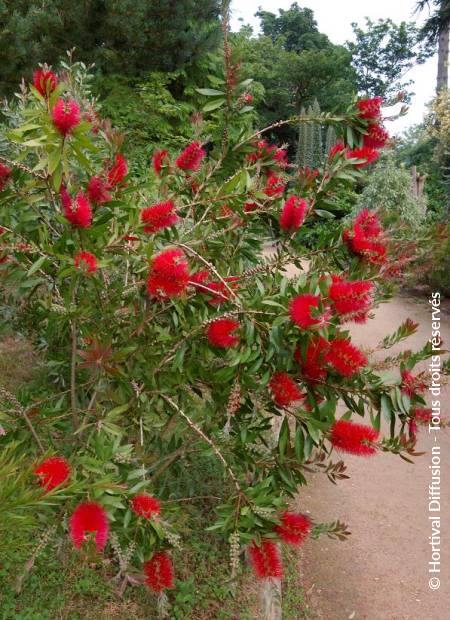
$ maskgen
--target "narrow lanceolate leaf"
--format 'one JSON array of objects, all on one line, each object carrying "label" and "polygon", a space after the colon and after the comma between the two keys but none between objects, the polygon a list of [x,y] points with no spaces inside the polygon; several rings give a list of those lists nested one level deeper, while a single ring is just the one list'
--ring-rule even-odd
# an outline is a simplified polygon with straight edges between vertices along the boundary
[{"label": "narrow lanceolate leaf", "polygon": [[387,349],[404,339],[407,338],[416,332],[418,327],[418,324],[408,318],[394,333],[390,335],[385,337],[379,344],[379,348],[383,348]]}]

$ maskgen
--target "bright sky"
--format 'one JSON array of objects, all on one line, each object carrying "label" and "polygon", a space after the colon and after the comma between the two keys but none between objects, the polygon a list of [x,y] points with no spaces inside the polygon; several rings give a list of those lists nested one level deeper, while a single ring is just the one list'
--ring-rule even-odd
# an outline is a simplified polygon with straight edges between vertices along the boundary
[{"label": "bright sky", "polygon": [[[312,9],[320,31],[328,35],[332,42],[339,44],[352,39],[352,34],[351,22],[363,23],[366,16],[374,20],[388,17],[397,23],[403,21],[422,21],[424,17],[419,18],[412,14],[416,0],[350,0],[298,0],[299,7]],[[437,69],[437,55],[421,65],[414,68],[407,74],[406,78],[414,80],[413,90],[416,94],[413,99],[407,116],[403,117],[392,123],[390,127],[391,133],[398,133],[408,126],[418,123],[422,120],[426,104],[434,95],[436,73]],[[242,23],[238,18],[243,18],[244,23],[252,25],[257,32],[259,21],[254,15],[259,7],[277,14],[279,8],[288,9],[294,0],[232,0],[232,29],[237,31]],[[425,9],[423,16],[428,15]]]}]

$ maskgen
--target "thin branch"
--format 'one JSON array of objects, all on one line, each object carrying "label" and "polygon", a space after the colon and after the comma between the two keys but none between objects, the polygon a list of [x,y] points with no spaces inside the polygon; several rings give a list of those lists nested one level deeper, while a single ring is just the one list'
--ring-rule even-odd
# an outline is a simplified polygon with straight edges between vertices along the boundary
[{"label": "thin branch", "polygon": [[185,420],[189,427],[201,437],[212,449],[224,466],[236,489],[240,496],[242,493],[242,489],[236,476],[220,450],[216,445],[203,431],[198,425],[189,418],[172,399],[163,393],[159,393],[162,398]]}]

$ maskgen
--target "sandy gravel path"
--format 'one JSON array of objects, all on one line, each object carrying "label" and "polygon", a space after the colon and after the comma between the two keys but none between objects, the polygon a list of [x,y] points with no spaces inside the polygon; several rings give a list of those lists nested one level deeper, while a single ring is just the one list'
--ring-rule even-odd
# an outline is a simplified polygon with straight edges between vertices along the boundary
[{"label": "sandy gravel path", "polygon": [[[312,588],[313,605],[318,608],[317,617],[326,620],[450,620],[450,614],[450,428],[438,433],[441,452],[441,557],[440,590],[432,591],[429,587],[428,563],[431,553],[428,537],[431,533],[428,508],[428,487],[431,476],[430,470],[432,438],[427,429],[421,432],[417,449],[427,451],[426,455],[417,458],[413,466],[393,455],[380,454],[370,459],[346,457],[350,478],[334,486],[323,477],[316,477],[314,485],[301,492],[299,501],[302,509],[310,511],[320,522],[340,518],[350,526],[352,535],[346,543],[323,538],[305,544],[301,580],[307,588]],[[387,333],[392,333],[407,316],[420,323],[419,333],[390,350],[395,353],[405,348],[419,349],[430,336],[431,322],[428,304],[399,297],[377,309],[375,318],[364,326],[359,326],[352,330],[355,343],[365,346],[375,346]],[[450,322],[447,314],[441,324],[444,341],[450,347]],[[441,398],[444,413],[449,418],[448,389],[444,389]]]}]

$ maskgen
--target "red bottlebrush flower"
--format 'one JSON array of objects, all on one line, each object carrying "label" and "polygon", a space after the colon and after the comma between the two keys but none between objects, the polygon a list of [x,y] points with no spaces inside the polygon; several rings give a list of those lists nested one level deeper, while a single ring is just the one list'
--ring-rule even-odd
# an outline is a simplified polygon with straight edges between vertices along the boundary
[{"label": "red bottlebrush flower", "polygon": [[49,491],[64,483],[70,474],[70,469],[69,465],[65,459],[61,457],[50,457],[41,463],[34,469],[34,473],[38,478],[39,485]]},{"label": "red bottlebrush flower", "polygon": [[335,144],[331,146],[329,150],[328,155],[329,160],[330,160],[334,159],[337,155],[345,151],[346,147],[342,141],[339,141],[335,143]]},{"label": "red bottlebrush flower", "polygon": [[244,96],[242,96],[245,103],[250,104],[253,102],[253,95],[250,93],[247,92],[242,95]]},{"label": "red bottlebrush flower", "polygon": [[166,159],[168,159],[168,150],[155,150],[152,157],[152,161],[154,170],[157,175],[160,176]]},{"label": "red bottlebrush flower", "polygon": [[357,102],[357,107],[359,112],[358,116],[361,118],[370,119],[378,119],[381,115],[381,106],[384,100],[380,97],[370,98],[362,99]]},{"label": "red bottlebrush flower", "polygon": [[170,200],[165,202],[149,206],[145,208],[141,211],[141,221],[145,224],[144,231],[149,233],[153,233],[173,225],[180,219],[175,212],[175,207],[173,202]]},{"label": "red bottlebrush flower", "polygon": [[266,195],[270,197],[278,197],[282,195],[285,189],[286,185],[282,179],[276,175],[272,174],[268,179],[266,185],[263,190]]},{"label": "red bottlebrush flower", "polygon": [[[208,300],[211,305],[217,305],[221,303],[225,302],[229,300],[231,296],[230,290],[229,289],[233,290],[239,287],[238,286],[239,276],[230,276],[225,278],[224,277],[224,282],[209,282],[204,285],[209,289],[207,290],[200,289],[203,293],[213,296]],[[228,286],[228,289],[225,284],[225,282]]]},{"label": "red bottlebrush flower", "polygon": [[283,230],[291,230],[291,231],[299,229],[303,223],[308,209],[308,204],[306,200],[302,198],[298,198],[291,195],[285,203],[282,209],[280,217],[280,228]]},{"label": "red bottlebrush flower", "polygon": [[280,168],[286,168],[288,165],[287,152],[286,150],[281,148],[277,148],[273,154],[273,159]]},{"label": "red bottlebrush flower", "polygon": [[74,259],[74,263],[75,267],[81,269],[87,273],[91,273],[96,271],[97,267],[97,261],[96,257],[92,254],[86,251],[80,251],[75,255]]},{"label": "red bottlebrush flower", "polygon": [[136,495],[131,502],[131,508],[135,514],[146,519],[149,519],[160,514],[161,509],[160,502],[155,498],[145,493]]},{"label": "red bottlebrush flower", "polygon": [[327,371],[325,367],[325,357],[330,347],[329,342],[319,335],[310,340],[307,346],[304,358],[302,356],[300,347],[297,348],[294,354],[294,358],[301,365],[301,373],[304,378],[311,383],[323,380],[327,375]]},{"label": "red bottlebrush flower", "polygon": [[0,164],[0,191],[2,191],[10,180],[12,172],[12,169],[5,165],[1,163]]},{"label": "red bottlebrush flower", "polygon": [[366,281],[346,281],[334,275],[333,280],[328,292],[328,296],[333,306],[333,310],[339,315],[342,321],[353,321],[359,323],[364,323],[372,306],[374,286],[372,282]]},{"label": "red bottlebrush flower", "polygon": [[260,579],[272,578],[283,579],[283,569],[280,551],[276,543],[270,540],[266,539],[261,542],[261,545],[257,545],[255,541],[248,547],[249,559],[256,576]]},{"label": "red bottlebrush flower", "polygon": [[294,402],[301,400],[304,396],[295,382],[286,372],[278,372],[274,374],[269,383],[269,387],[272,393],[273,399],[278,406],[283,407],[289,406]]},{"label": "red bottlebrush flower", "polygon": [[220,348],[230,348],[236,346],[239,342],[239,337],[233,334],[241,325],[236,321],[231,319],[218,319],[209,324],[206,332],[207,338],[211,345]]},{"label": "red bottlebrush flower", "polygon": [[248,213],[256,211],[258,208],[258,204],[254,202],[245,202],[244,205],[244,212]]},{"label": "red bottlebrush flower", "polygon": [[186,171],[194,171],[198,170],[202,161],[206,154],[205,150],[201,146],[201,144],[197,141],[195,141],[190,144],[186,148],[178,157],[175,161],[175,165],[179,168]]},{"label": "red bottlebrush flower", "polygon": [[0,226],[0,235],[4,234],[6,231],[6,229],[4,227]]},{"label": "red bottlebrush flower", "polygon": [[418,425],[419,424],[429,424],[432,420],[433,415],[432,410],[433,409],[420,407],[416,407],[412,410],[411,414]]},{"label": "red bottlebrush flower", "polygon": [[281,524],[274,528],[275,532],[278,534],[282,541],[288,544],[297,546],[304,542],[310,533],[312,525],[310,519],[306,515],[285,511],[281,516]]},{"label": "red bottlebrush flower", "polygon": [[402,382],[401,387],[402,392],[407,395],[411,398],[416,394],[425,392],[428,387],[427,383],[420,378],[415,376],[407,370],[403,370],[401,373]]},{"label": "red bottlebrush flower", "polygon": [[362,209],[358,214],[355,219],[355,225],[360,226],[363,232],[366,237],[371,239],[378,238],[383,231],[381,224],[377,215],[367,209]]},{"label": "red bottlebrush flower", "polygon": [[107,175],[110,186],[116,187],[122,183],[128,173],[128,166],[127,162],[125,158],[121,153],[116,154],[114,164],[110,168]]},{"label": "red bottlebrush flower", "polygon": [[309,327],[321,325],[329,318],[329,313],[325,313],[319,316],[317,314],[313,316],[313,310],[319,308],[320,296],[306,293],[293,298],[290,303],[289,310],[291,320],[302,329],[307,330]]},{"label": "red bottlebrush flower", "polygon": [[325,357],[325,361],[329,362],[338,373],[345,377],[351,377],[367,364],[367,357],[347,339],[337,338],[329,343],[330,347]]},{"label": "red bottlebrush flower", "polygon": [[364,258],[374,264],[383,264],[386,259],[387,250],[382,237],[383,230],[376,214],[372,213],[367,209],[363,209],[356,218],[351,229],[345,230],[343,234],[343,240],[353,253]]},{"label": "red bottlebrush flower", "polygon": [[100,504],[93,502],[86,502],[78,505],[70,519],[70,535],[74,545],[78,550],[87,539],[86,535],[95,532],[94,540],[98,551],[102,551],[106,544],[109,531],[109,524],[106,512]]},{"label": "red bottlebrush flower", "polygon": [[146,578],[146,585],[154,592],[159,593],[166,589],[170,589],[174,587],[174,575],[173,566],[170,556],[165,552],[159,552],[154,554],[150,560],[144,562],[143,567]]},{"label": "red bottlebrush flower", "polygon": [[34,72],[33,77],[33,84],[36,89],[43,97],[48,98],[50,95],[56,88],[58,81],[57,76],[51,71],[39,69]]},{"label": "red bottlebrush flower", "polygon": [[91,226],[92,222],[92,209],[88,199],[82,192],[79,192],[74,200],[72,200],[65,187],[61,187],[60,195],[63,207],[63,211],[66,218],[73,226],[80,228],[86,228]]},{"label": "red bottlebrush flower", "polygon": [[87,188],[87,194],[91,202],[95,204],[100,205],[108,202],[112,200],[112,197],[110,193],[111,185],[98,176],[93,176],[89,181]]},{"label": "red bottlebrush flower", "polygon": [[198,284],[202,284],[209,276],[209,272],[205,270],[201,270],[194,273],[189,276],[189,284],[193,285],[194,287]]},{"label": "red bottlebrush flower", "polygon": [[331,430],[330,441],[335,448],[341,451],[360,456],[369,456],[375,454],[377,450],[377,446],[371,445],[378,440],[379,434],[374,428],[342,419],[337,421],[332,425]]},{"label": "red bottlebrush flower", "polygon": [[365,161],[355,164],[355,168],[362,168],[367,166],[377,160],[380,154],[376,149],[369,147],[364,145],[364,146],[353,149],[346,152],[347,159],[359,159]]},{"label": "red bottlebrush flower", "polygon": [[81,118],[79,104],[73,100],[66,101],[60,97],[55,104],[51,112],[53,125],[63,136],[69,135],[80,122]]},{"label": "red bottlebrush flower", "polygon": [[368,132],[367,134],[363,136],[363,142],[364,146],[375,149],[383,148],[389,138],[388,132],[381,126],[377,124],[369,124],[367,128]]},{"label": "red bottlebrush flower", "polygon": [[154,258],[152,262],[147,282],[147,287],[149,294],[160,299],[174,297],[182,295],[185,291],[189,282],[188,264],[184,254],[180,249],[169,249],[164,251]]}]

